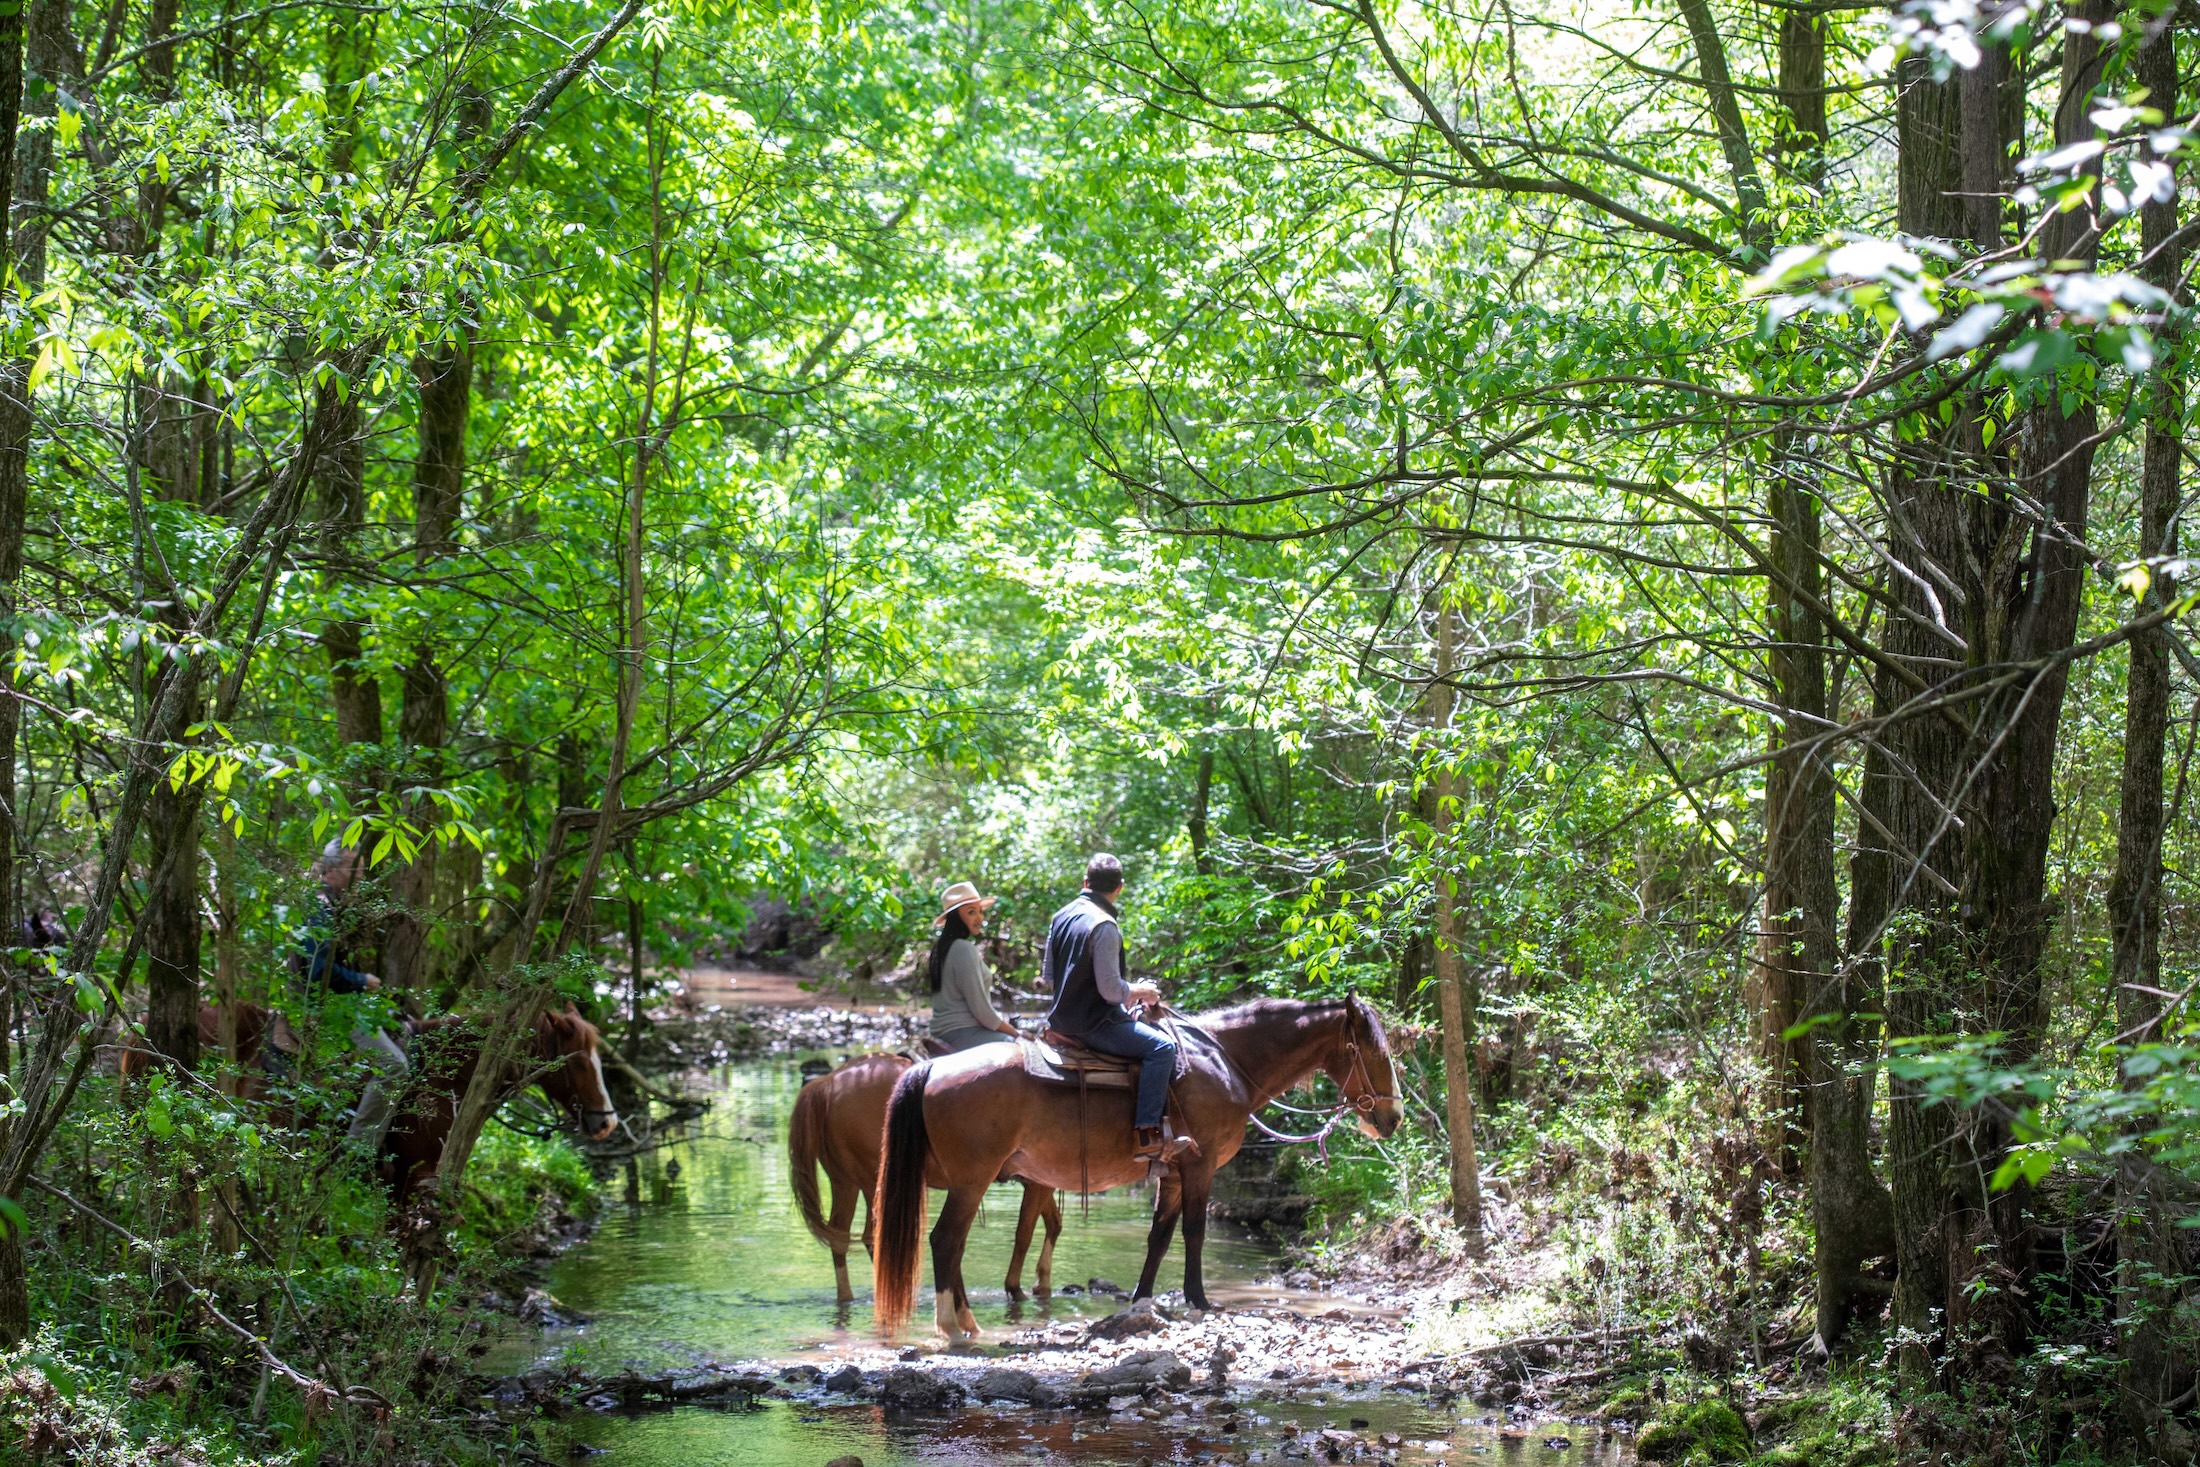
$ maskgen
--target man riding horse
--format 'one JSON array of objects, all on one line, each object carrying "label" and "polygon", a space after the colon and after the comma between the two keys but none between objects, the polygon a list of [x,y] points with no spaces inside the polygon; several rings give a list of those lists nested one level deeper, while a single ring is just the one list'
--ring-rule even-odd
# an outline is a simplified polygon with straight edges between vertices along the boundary
[{"label": "man riding horse", "polygon": [[1158,987],[1128,980],[1117,905],[1124,885],[1123,866],[1113,854],[1101,853],[1090,857],[1081,894],[1054,915],[1042,961],[1042,973],[1056,994],[1048,1020],[1051,1031],[1101,1053],[1142,1062],[1134,1111],[1133,1156],[1145,1162],[1171,1162],[1194,1145],[1188,1136],[1165,1138],[1162,1121],[1177,1058],[1177,1045],[1166,1033],[1139,1020],[1136,1012],[1161,1002]]}]

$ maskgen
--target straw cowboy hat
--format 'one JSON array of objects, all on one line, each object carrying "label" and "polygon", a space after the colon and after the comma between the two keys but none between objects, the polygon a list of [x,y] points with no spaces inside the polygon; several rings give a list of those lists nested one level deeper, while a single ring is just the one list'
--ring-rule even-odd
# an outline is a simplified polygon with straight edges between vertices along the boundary
[{"label": "straw cowboy hat", "polygon": [[998,898],[993,896],[981,896],[974,883],[964,881],[951,884],[941,892],[941,911],[935,919],[935,925],[944,922],[947,915],[966,905],[975,902],[988,909],[997,902]]}]

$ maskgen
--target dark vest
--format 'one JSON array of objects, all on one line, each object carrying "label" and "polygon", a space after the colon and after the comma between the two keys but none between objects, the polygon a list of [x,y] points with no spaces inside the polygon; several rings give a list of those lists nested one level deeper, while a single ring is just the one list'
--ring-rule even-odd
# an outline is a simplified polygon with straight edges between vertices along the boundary
[{"label": "dark vest", "polygon": [[1096,985],[1091,944],[1092,932],[1103,923],[1117,921],[1113,907],[1087,891],[1057,912],[1051,923],[1044,966],[1055,984],[1055,996],[1048,1021],[1051,1028],[1076,1038],[1129,1017],[1121,1006],[1102,997]]}]

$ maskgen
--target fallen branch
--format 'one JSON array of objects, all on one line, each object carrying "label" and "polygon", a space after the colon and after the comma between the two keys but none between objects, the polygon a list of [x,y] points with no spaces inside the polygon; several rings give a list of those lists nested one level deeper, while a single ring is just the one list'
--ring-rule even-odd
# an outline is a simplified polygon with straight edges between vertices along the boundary
[{"label": "fallen branch", "polygon": [[1459,1353],[1466,1356],[1477,1357],[1513,1350],[1598,1344],[1629,1338],[1650,1332],[1653,1326],[1647,1323],[1611,1329],[1561,1335],[1516,1338],[1471,1348]]},{"label": "fallen branch", "polygon": [[[339,1401],[346,1404],[371,1406],[381,1411],[394,1410],[394,1402],[368,1387],[354,1385],[339,1390],[299,1371],[275,1355],[257,1335],[225,1314],[212,1296],[169,1267],[168,1272],[212,1318],[250,1348],[266,1367],[297,1386],[310,1402]],[[160,1262],[161,1249],[60,1189],[33,1175],[25,1179],[28,1185],[55,1198]]]},{"label": "fallen branch", "polygon": [[652,1083],[607,1040],[599,1039],[599,1054],[607,1058],[612,1068],[627,1076],[643,1094],[677,1109],[689,1109],[700,1106],[707,1108],[708,1098],[687,1096],[665,1090]]}]

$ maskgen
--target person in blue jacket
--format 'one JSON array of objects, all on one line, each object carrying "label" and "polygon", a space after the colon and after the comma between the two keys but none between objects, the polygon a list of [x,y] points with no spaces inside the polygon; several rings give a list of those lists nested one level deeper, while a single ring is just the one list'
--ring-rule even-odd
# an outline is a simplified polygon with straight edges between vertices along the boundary
[{"label": "person in blue jacket", "polygon": [[[308,871],[320,887],[316,916],[300,934],[298,964],[308,991],[322,989],[341,995],[372,993],[381,989],[380,977],[347,964],[335,944],[342,931],[346,899],[365,869],[365,851],[332,839]],[[366,1059],[371,1073],[347,1129],[347,1141],[371,1153],[378,1151],[410,1069],[403,1045],[362,1014],[349,1031],[352,1044]]]}]

